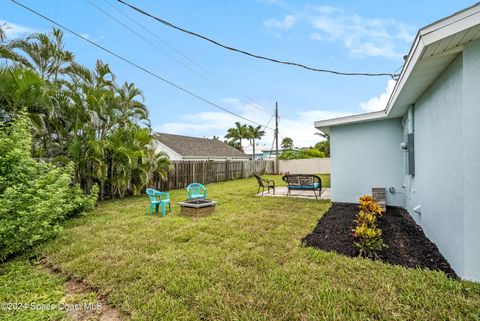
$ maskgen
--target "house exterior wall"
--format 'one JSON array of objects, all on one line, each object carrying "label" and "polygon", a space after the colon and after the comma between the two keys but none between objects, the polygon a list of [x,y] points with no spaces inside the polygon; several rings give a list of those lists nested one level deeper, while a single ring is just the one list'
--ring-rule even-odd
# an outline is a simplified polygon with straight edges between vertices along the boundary
[{"label": "house exterior wall", "polygon": [[[413,218],[423,229],[427,237],[434,242],[459,276],[465,279],[480,281],[480,125],[480,40],[470,42],[440,76],[411,107],[411,112],[399,118],[336,126],[330,127],[332,160],[331,169],[332,200],[336,202],[357,202],[358,196],[371,192],[371,187],[378,186],[387,188],[387,204],[405,207]],[[407,142],[409,124],[413,124],[415,175],[407,175],[408,154],[400,149],[400,143]],[[398,191],[393,194],[388,192],[390,185]]]},{"label": "house exterior wall", "polygon": [[[403,153],[400,148],[403,137],[402,118],[396,118],[364,123],[358,123],[340,126],[331,128],[330,134],[331,146],[331,179],[332,201],[337,202],[344,202],[357,203],[360,196],[364,194],[371,194],[372,187],[385,187],[387,191],[386,201],[388,205],[399,206],[404,206],[404,194],[402,194],[403,172]],[[390,187],[394,187],[395,193],[388,192]]]},{"label": "house exterior wall", "polygon": [[156,147],[156,151],[159,152],[164,152],[169,156],[170,160],[182,160],[182,156],[175,152],[173,150],[157,140],[155,141]]},{"label": "house exterior wall", "polygon": [[[459,276],[465,279],[480,281],[480,201],[480,120],[480,92],[478,88],[480,81],[480,41],[475,41],[466,46],[464,50],[415,104],[413,116],[415,139],[415,176],[405,176],[405,188],[407,193],[406,208],[418,224],[424,229],[425,233],[437,246]],[[417,205],[421,206],[420,214],[413,210]]]},{"label": "house exterior wall", "polygon": [[[415,173],[413,177],[409,175],[405,178],[406,208],[414,219],[423,229],[428,238],[435,243],[457,273],[461,275],[463,270],[464,245],[463,194],[464,185],[461,184],[464,176],[462,159],[463,143],[461,138],[463,134],[462,117],[462,72],[463,66],[462,57],[460,54],[454,61],[413,106],[413,119],[415,150]],[[415,206],[421,206],[420,211],[414,211]],[[405,119],[405,125],[409,119]]]},{"label": "house exterior wall", "polygon": [[465,278],[473,280],[480,281],[480,174],[480,92],[479,88],[480,82],[480,41],[477,40],[469,44],[464,50],[463,63],[464,61],[463,80],[463,113],[462,117],[463,129],[463,155],[464,175],[463,179],[464,189],[464,245],[465,262],[463,274]]}]

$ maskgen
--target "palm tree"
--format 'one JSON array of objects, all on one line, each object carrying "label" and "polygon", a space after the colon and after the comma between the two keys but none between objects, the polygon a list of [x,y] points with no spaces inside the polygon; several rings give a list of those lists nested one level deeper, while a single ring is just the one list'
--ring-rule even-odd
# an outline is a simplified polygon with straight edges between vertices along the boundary
[{"label": "palm tree", "polygon": [[0,58],[3,58],[22,65],[29,65],[29,64],[28,60],[21,55],[15,52],[12,48],[10,42],[5,41],[7,38],[7,33],[6,31],[11,28],[9,27],[7,23],[4,23],[0,25]]},{"label": "palm tree", "polygon": [[0,113],[0,118],[4,121],[9,121],[13,117],[24,111],[26,112],[31,121],[31,130],[33,138],[32,147],[32,155],[35,157],[43,157],[51,147],[51,143],[47,138],[47,122],[46,117],[49,107],[52,103],[54,95],[54,88],[47,83],[33,70],[22,67],[18,65],[7,66],[0,69],[0,105],[2,106]]},{"label": "palm tree", "polygon": [[[34,114],[44,111],[45,107],[48,103],[49,89],[44,80],[40,78],[36,72],[19,66],[5,66],[0,69],[0,100],[2,108],[2,117],[11,117],[19,113],[25,108],[29,113],[32,120],[36,118]],[[40,120],[37,126],[41,126]]]},{"label": "palm tree", "polygon": [[226,136],[225,134],[225,138],[229,139],[234,146],[236,142],[239,142],[239,149],[243,151],[242,143],[242,139],[248,139],[248,134],[249,136],[247,125],[243,125],[239,122],[235,122],[235,127],[231,128],[228,129],[227,134]]},{"label": "palm tree", "polygon": [[93,71],[75,62],[73,54],[64,49],[63,34],[60,30],[54,29],[51,35],[36,33],[26,38],[5,42],[5,29],[3,24],[0,28],[0,57],[11,61],[6,67],[0,67],[0,120],[5,121],[26,110],[32,121],[33,144],[32,151],[36,156],[49,159],[56,164],[64,164],[73,160],[75,179],[87,193],[94,184],[100,184],[101,196],[108,195],[121,197],[130,192],[137,194],[151,181],[154,175],[163,178],[172,170],[172,166],[166,154],[156,152],[152,140],[148,109],[143,102],[143,93],[132,83],[126,82],[120,86],[115,82],[115,76],[108,65],[98,59]]},{"label": "palm tree", "polygon": [[6,30],[10,28],[9,27],[6,23],[4,23],[0,25],[0,42],[3,42],[6,38],[7,37]]},{"label": "palm tree", "polygon": [[255,127],[256,126],[249,125],[248,128],[247,133],[248,131],[248,137],[251,141],[253,148],[253,153],[252,160],[255,160],[255,148],[256,146],[255,141],[256,139],[260,139],[265,135],[265,131],[261,129],[261,126],[259,125]]},{"label": "palm tree", "polygon": [[149,164],[150,171],[148,185],[153,186],[155,181],[154,178],[157,177],[162,180],[165,180],[168,176],[168,174],[173,172],[174,168],[168,156],[165,152],[157,152],[155,145],[151,140],[147,155],[147,159],[146,159]]},{"label": "palm tree", "polygon": [[12,40],[9,45],[10,48],[22,51],[27,57],[22,63],[31,68],[37,71],[42,78],[50,80],[57,81],[59,75],[68,73],[69,67],[73,63],[74,57],[73,53],[64,49],[63,35],[63,31],[54,27],[50,36],[44,33],[35,33],[29,36],[25,39]]},{"label": "palm tree", "polygon": [[[128,122],[132,121],[136,123],[141,122],[150,127],[149,114],[148,109],[143,103],[144,98],[141,90],[135,87],[133,83],[125,82],[121,87],[116,89],[117,95],[117,102],[118,114],[117,121],[118,125],[123,127],[127,125]],[[138,96],[141,100],[137,100]]]}]

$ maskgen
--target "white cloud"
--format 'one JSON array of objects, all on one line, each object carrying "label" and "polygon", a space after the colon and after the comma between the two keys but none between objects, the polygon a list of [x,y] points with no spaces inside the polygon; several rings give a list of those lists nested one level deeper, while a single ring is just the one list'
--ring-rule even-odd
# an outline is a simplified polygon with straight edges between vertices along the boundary
[{"label": "white cloud", "polygon": [[310,39],[319,41],[340,42],[347,50],[351,57],[360,58],[368,56],[381,57],[400,60],[403,56],[403,51],[410,43],[414,39],[413,28],[405,24],[393,19],[377,18],[368,18],[352,13],[348,12],[341,8],[330,6],[310,6],[297,11],[293,14],[286,15],[282,20],[272,19],[268,20],[264,24],[267,29],[288,30],[293,28],[298,22],[303,21],[307,22],[314,31],[309,31]]},{"label": "white cloud", "polygon": [[312,40],[316,40],[318,41],[322,40],[322,38],[320,34],[315,32],[316,33],[312,33],[310,36],[310,37]]},{"label": "white cloud", "polygon": [[6,24],[5,33],[6,31],[7,38],[11,39],[27,35],[35,32],[39,32],[36,29],[16,24],[7,21],[1,20],[0,21],[0,25]]},{"label": "white cloud", "polygon": [[[232,127],[237,120],[243,123],[247,123],[246,121],[228,113],[220,112],[201,112],[193,114],[186,115],[176,122],[165,123],[155,128],[156,131],[201,137],[209,137],[218,136],[223,140],[228,128]],[[316,130],[313,125],[314,121],[350,115],[349,113],[317,110],[306,111],[299,112],[292,117],[281,117],[279,126],[280,140],[284,137],[291,137],[295,145],[301,147],[308,146],[312,146],[321,139],[315,134]],[[266,124],[271,118],[268,114],[260,112],[255,109],[252,110],[248,104],[234,106],[240,111],[239,114],[245,117],[256,121],[262,124]],[[273,131],[267,128],[265,137],[259,142],[271,146],[273,139]],[[230,101],[232,105],[238,104],[239,100],[228,98],[221,101]],[[268,127],[274,127],[273,122]]]},{"label": "white cloud", "polygon": [[265,21],[264,24],[268,29],[280,29],[287,30],[292,28],[298,19],[297,16],[293,15],[289,14],[291,15],[286,15],[282,20],[272,19]]},{"label": "white cloud", "polygon": [[366,112],[371,112],[383,110],[385,109],[391,94],[395,86],[396,82],[397,81],[390,79],[392,80],[389,80],[385,89],[385,91],[378,96],[374,97],[369,100],[365,102],[360,103],[360,108]]},{"label": "white cloud", "polygon": [[350,54],[355,57],[374,56],[379,56],[394,59],[401,59],[403,53],[398,50],[401,45],[412,41],[413,35],[411,34],[412,28],[404,24],[393,19],[366,18],[355,14],[349,13],[342,9],[329,7],[316,7],[308,17],[310,23],[324,39],[331,41],[339,41],[348,49]]},{"label": "white cloud", "polygon": [[319,131],[315,129],[313,123],[316,121],[340,117],[351,115],[351,113],[320,110],[312,110],[310,111],[299,112],[292,118],[281,118],[279,131],[281,136],[279,140],[280,142],[283,136],[292,138],[295,146],[300,147],[307,147],[312,146],[322,139],[319,136],[314,134]]}]

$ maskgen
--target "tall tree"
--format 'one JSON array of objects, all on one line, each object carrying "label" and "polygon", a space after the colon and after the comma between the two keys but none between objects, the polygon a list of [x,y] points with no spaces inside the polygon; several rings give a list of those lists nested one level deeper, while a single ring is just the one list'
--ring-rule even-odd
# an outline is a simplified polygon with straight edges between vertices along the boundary
[{"label": "tall tree", "polygon": [[57,28],[53,28],[51,34],[39,33],[35,33],[24,39],[11,40],[10,47],[21,51],[26,55],[27,61],[23,63],[31,68],[36,70],[42,78],[55,81],[58,80],[59,75],[66,74],[74,60],[74,56],[72,52],[65,50],[63,39],[64,34],[63,31]]},{"label": "tall tree", "polygon": [[225,138],[229,139],[234,145],[237,141],[240,144],[238,145],[240,150],[243,150],[242,144],[242,140],[244,139],[248,139],[249,135],[247,125],[243,125],[239,122],[235,122],[235,127],[231,128],[228,129]]},{"label": "tall tree", "polygon": [[251,141],[253,148],[253,153],[252,160],[255,160],[256,150],[255,152],[256,146],[256,142],[254,142],[258,139],[260,139],[265,135],[265,131],[261,129],[261,127],[260,125],[256,126],[249,125],[248,128],[247,132],[247,136]]},{"label": "tall tree", "polygon": [[143,102],[143,93],[132,83],[126,82],[120,86],[115,82],[116,77],[108,65],[99,59],[91,70],[75,62],[73,54],[64,48],[62,31],[54,29],[51,35],[36,33],[24,39],[0,42],[0,58],[5,58],[10,62],[0,69],[0,119],[6,122],[25,107],[32,123],[31,131],[33,135],[32,150],[34,156],[60,165],[74,161],[74,178],[87,193],[95,183],[100,185],[101,195],[123,196],[127,193],[139,193],[152,179],[153,175],[164,177],[173,169],[167,155],[156,152],[150,125],[148,109]]},{"label": "tall tree", "polygon": [[289,137],[284,137],[281,143],[281,147],[283,151],[289,150],[293,149],[293,140]]},{"label": "tall tree", "polygon": [[314,133],[324,138],[325,140],[322,141],[317,143],[315,146],[315,148],[316,148],[325,154],[325,157],[330,157],[330,136],[321,132]]}]

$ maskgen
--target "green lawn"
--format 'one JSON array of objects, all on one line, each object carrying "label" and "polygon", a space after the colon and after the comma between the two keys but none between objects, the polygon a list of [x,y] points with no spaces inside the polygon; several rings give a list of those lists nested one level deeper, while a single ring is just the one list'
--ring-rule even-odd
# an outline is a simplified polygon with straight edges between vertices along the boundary
[{"label": "green lawn", "polygon": [[[318,220],[329,207],[330,202],[287,198],[255,197],[256,183],[253,178],[207,185],[209,197],[218,201],[216,213],[208,217],[195,219],[180,216],[177,202],[185,198],[185,191],[171,191],[173,210],[166,218],[146,216],[147,197],[136,197],[100,203],[96,210],[84,217],[71,221],[58,238],[36,250],[66,276],[83,279],[113,306],[130,318],[136,320],[424,320],[478,320],[480,308],[480,284],[448,279],[443,273],[416,269],[407,269],[359,258],[354,259],[301,246],[300,239],[314,228]],[[23,258],[2,265],[5,273],[0,278],[0,301],[10,301],[17,292],[20,300],[33,301],[39,297],[44,301],[61,299],[62,278],[50,276]],[[62,316],[53,314],[36,315],[39,319],[54,319]],[[26,316],[20,312],[13,319],[35,320],[31,314]],[[281,185],[280,177],[273,177],[277,182]]]}]

